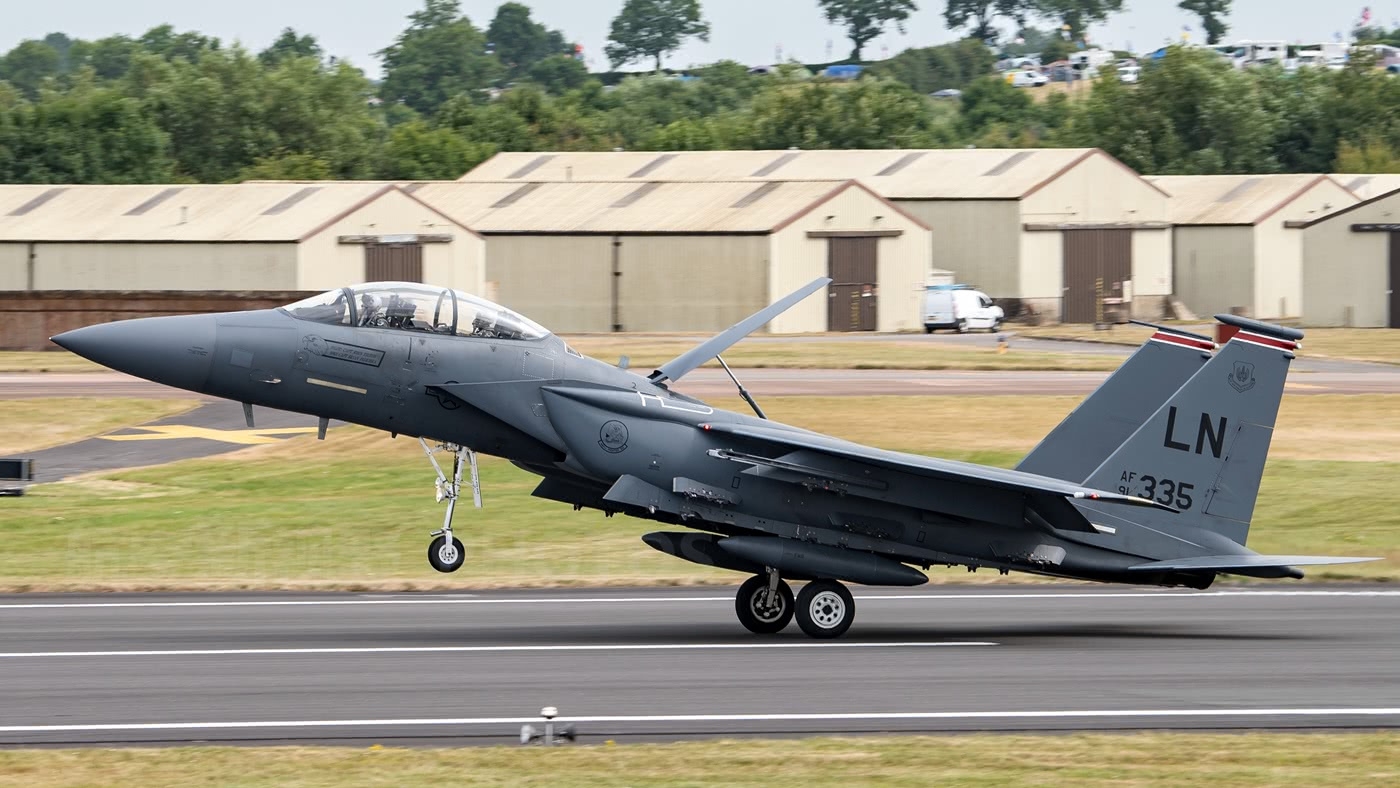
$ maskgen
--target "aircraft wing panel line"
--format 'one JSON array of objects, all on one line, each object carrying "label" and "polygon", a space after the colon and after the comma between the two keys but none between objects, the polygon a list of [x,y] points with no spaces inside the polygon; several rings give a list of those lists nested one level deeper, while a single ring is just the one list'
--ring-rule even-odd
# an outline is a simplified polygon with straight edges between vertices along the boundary
[{"label": "aircraft wing panel line", "polygon": [[1094,489],[1056,479],[1015,471],[874,449],[838,439],[815,435],[795,435],[781,430],[738,424],[703,424],[702,429],[787,448],[802,449],[918,475],[974,485],[1016,490],[1022,492],[1161,509],[1176,512],[1173,508],[1144,498]]},{"label": "aircraft wing panel line", "polygon": [[1371,557],[1256,555],[1227,555],[1194,557],[1151,562],[1128,567],[1128,571],[1224,571],[1248,569],[1333,565],[1366,562],[1380,559]]}]

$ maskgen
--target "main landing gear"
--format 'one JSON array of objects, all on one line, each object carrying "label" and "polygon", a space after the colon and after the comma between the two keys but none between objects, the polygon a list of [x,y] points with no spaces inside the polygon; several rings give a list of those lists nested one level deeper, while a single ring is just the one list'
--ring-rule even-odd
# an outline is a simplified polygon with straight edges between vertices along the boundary
[{"label": "main landing gear", "polygon": [[772,634],[783,630],[795,616],[800,628],[810,637],[821,639],[836,638],[845,633],[853,623],[855,608],[852,595],[842,583],[829,579],[819,579],[804,585],[795,598],[789,585],[779,577],[779,572],[770,568],[764,574],[756,575],[743,583],[736,594],[736,614],[743,627],[760,634]]},{"label": "main landing gear", "polygon": [[[464,466],[470,467],[470,480],[475,508],[482,508],[479,476],[476,453],[468,448],[454,444],[442,443],[430,448],[423,439],[419,437],[419,442],[437,474],[436,489],[436,501],[446,500],[448,505],[442,528],[430,533],[434,538],[428,547],[428,561],[435,570],[445,573],[455,572],[465,561],[465,552],[462,544],[453,534],[452,520],[461,486]],[[453,453],[453,472],[449,479],[434,455],[440,451]]]}]

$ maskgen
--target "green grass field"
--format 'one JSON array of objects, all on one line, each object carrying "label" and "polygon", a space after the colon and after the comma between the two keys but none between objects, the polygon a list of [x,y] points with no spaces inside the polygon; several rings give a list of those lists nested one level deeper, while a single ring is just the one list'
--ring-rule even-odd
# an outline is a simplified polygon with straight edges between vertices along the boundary
[{"label": "green grass field", "polygon": [[15,455],[76,441],[85,437],[114,430],[120,427],[143,423],[184,412],[194,407],[197,402],[190,400],[94,399],[90,398],[57,398],[26,400],[0,400],[0,424],[6,427],[0,431],[0,455]]},{"label": "green grass field", "polygon": [[1322,788],[1393,785],[1400,781],[1400,733],[1255,733],[1234,735],[1153,733],[1048,735],[984,735],[724,740],[662,744],[573,745],[555,748],[493,747],[438,749],[305,747],[33,750],[0,751],[0,788],[75,788],[100,785],[171,788],[212,783],[229,788],[339,788],[343,786],[607,786],[645,788],[653,786],[764,786],[768,788],[869,785],[892,786],[1168,786],[1209,785],[1218,787],[1292,785]]},{"label": "green grass field", "polygon": [[[341,428],[325,442],[300,438],[208,459],[112,473],[34,488],[29,495],[0,504],[0,530],[7,538],[0,556],[0,590],[109,588],[418,588],[604,584],[732,582],[732,574],[676,560],[643,546],[638,536],[661,526],[626,517],[609,518],[528,496],[538,479],[501,461],[487,459],[482,468],[486,509],[459,508],[457,525],[468,552],[468,564],[454,575],[439,575],[425,566],[427,532],[441,523],[442,507],[432,503],[432,475],[415,442],[357,428]],[[1250,546],[1262,552],[1385,556],[1388,560],[1315,572],[1311,576],[1338,579],[1400,579],[1400,485],[1400,397],[1327,395],[1288,398],[1257,509]],[[1066,397],[793,398],[764,400],[774,418],[886,447],[1009,466],[1076,402]],[[996,581],[994,574],[934,569],[933,582]]]}]

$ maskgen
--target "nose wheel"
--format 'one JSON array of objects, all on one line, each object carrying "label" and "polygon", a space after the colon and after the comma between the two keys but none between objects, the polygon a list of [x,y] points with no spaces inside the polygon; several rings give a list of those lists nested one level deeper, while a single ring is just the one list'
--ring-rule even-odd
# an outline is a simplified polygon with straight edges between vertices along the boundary
[{"label": "nose wheel", "polygon": [[[482,508],[479,474],[476,453],[468,448],[454,444],[438,444],[432,448],[420,437],[419,442],[437,474],[436,489],[437,502],[447,501],[447,507],[442,528],[431,533],[434,538],[428,547],[428,560],[433,569],[445,573],[454,572],[464,564],[465,556],[463,544],[454,536],[452,523],[456,502],[460,492],[464,468],[470,467],[470,481],[475,508]],[[434,455],[440,451],[453,453],[453,469],[451,478],[446,474]]]},{"label": "nose wheel", "polygon": [[465,553],[462,543],[455,536],[448,541],[447,535],[438,535],[430,544],[428,548],[428,560],[433,569],[443,573],[452,573],[461,567],[465,559]]},{"label": "nose wheel", "polygon": [[853,597],[845,586],[835,580],[821,579],[812,582],[803,587],[796,600],[796,618],[801,629],[810,637],[821,639],[830,639],[839,637],[849,629],[854,619],[855,608]]}]

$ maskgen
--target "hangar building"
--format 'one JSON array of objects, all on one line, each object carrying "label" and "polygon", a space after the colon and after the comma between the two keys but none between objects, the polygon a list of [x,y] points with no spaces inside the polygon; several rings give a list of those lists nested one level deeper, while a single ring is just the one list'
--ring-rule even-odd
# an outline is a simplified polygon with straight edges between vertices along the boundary
[{"label": "hangar building", "polygon": [[1343,173],[1330,176],[1363,200],[1393,191],[1400,188],[1400,174],[1359,174]]},{"label": "hangar building", "polygon": [[959,281],[974,284],[992,296],[1068,322],[1094,322],[1100,298],[1130,300],[1134,315],[1158,318],[1171,291],[1171,256],[1166,194],[1109,155],[1097,149],[938,149],[934,150],[783,150],[690,152],[499,153],[463,176],[462,182],[642,182],[699,180],[856,179],[933,230],[933,266],[954,271]]},{"label": "hangar building", "polygon": [[1290,226],[1302,234],[1303,314],[1304,324],[1314,326],[1400,327],[1400,188],[1370,198],[1322,217],[1302,222],[1291,222]]},{"label": "hangar building", "polygon": [[[0,186],[0,334],[4,348],[46,347],[48,336],[73,327],[120,317],[264,307],[301,293],[372,280],[423,280],[480,292],[484,244],[480,236],[395,185],[326,182],[317,184]],[[81,290],[82,299],[63,296]]]},{"label": "hangar building", "polygon": [[1171,193],[1170,208],[1173,237],[1175,297],[1200,316],[1237,310],[1261,320],[1301,316],[1303,307],[1301,232],[1285,227],[1287,221],[1307,221],[1358,202],[1357,197],[1326,175],[1206,175],[1149,177],[1153,183]]},{"label": "hangar building", "polygon": [[929,229],[917,219],[853,180],[662,182],[648,179],[566,183],[512,180],[423,184],[414,194],[486,238],[486,294],[559,332],[721,330],[818,276],[829,275],[835,280],[825,295],[809,298],[773,321],[768,330],[779,332],[916,329],[920,326],[922,297],[933,244]]}]

